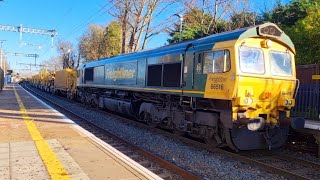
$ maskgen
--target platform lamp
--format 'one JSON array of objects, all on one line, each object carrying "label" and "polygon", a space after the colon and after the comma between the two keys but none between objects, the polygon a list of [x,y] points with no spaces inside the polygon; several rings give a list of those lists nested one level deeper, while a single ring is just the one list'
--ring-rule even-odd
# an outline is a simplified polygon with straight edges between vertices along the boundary
[{"label": "platform lamp", "polygon": [[0,65],[2,69],[3,67],[3,52],[2,45],[3,47],[3,42],[7,41],[5,40],[0,40]]},{"label": "platform lamp", "polygon": [[68,52],[68,63],[65,61],[67,61],[66,58],[63,58],[63,69],[65,69],[69,67],[70,58],[71,54],[71,49],[69,48],[65,48],[61,47],[60,49],[64,51],[68,51],[67,52],[63,52],[63,54],[67,54]]},{"label": "platform lamp", "polygon": [[182,29],[183,21],[184,19],[182,14],[173,14],[178,17],[179,17],[180,23],[180,27],[179,31],[180,33],[179,38],[179,42],[183,41],[182,40]]}]

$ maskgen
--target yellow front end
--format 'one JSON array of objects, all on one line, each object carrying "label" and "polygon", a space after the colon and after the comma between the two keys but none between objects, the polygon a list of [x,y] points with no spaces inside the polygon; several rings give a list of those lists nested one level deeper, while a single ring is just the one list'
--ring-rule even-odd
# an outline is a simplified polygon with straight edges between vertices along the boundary
[{"label": "yellow front end", "polygon": [[233,103],[233,116],[234,122],[240,118],[244,118],[251,119],[261,116],[265,116],[266,124],[277,124],[279,120],[279,111],[285,112],[286,117],[290,117],[290,109],[294,106],[295,102],[293,96],[295,89],[295,81],[276,79],[261,78],[245,77],[239,77],[239,85],[238,96]]},{"label": "yellow front end", "polygon": [[237,86],[236,97],[232,102],[233,106],[233,121],[238,121],[246,124],[256,118],[263,118],[265,124],[271,127],[281,124],[279,123],[290,117],[290,110],[295,104],[294,96],[296,87],[296,78],[295,69],[294,52],[287,47],[271,39],[263,38],[250,38],[238,42],[236,46],[238,59],[236,62],[238,69],[236,81]]}]

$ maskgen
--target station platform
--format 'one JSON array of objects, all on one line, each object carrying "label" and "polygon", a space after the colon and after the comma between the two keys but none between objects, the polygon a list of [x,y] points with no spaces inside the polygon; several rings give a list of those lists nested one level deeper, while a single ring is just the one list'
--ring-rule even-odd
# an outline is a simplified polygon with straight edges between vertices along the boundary
[{"label": "station platform", "polygon": [[99,139],[41,101],[27,92],[17,84],[9,84],[0,93],[0,180],[11,179],[80,179],[84,180],[89,179],[160,179],[159,177],[143,167],[109,145]]},{"label": "station platform", "polygon": [[307,129],[320,130],[320,121],[309,120],[305,120],[305,128]]},{"label": "station platform", "polygon": [[320,157],[320,121],[310,120],[306,119],[305,121],[305,125],[303,129],[296,129],[295,131],[302,133],[314,135],[312,136],[315,138],[316,142],[318,145],[318,157]]}]

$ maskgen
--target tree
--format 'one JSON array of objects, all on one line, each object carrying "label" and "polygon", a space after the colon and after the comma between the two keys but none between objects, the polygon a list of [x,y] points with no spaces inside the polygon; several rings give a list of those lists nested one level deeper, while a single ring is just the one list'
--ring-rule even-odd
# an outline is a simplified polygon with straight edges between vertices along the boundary
[{"label": "tree", "polygon": [[164,10],[168,8],[171,5],[177,1],[175,0],[137,0],[133,1],[127,0],[112,0],[113,4],[117,8],[110,14],[117,18],[120,23],[121,21],[122,33],[122,53],[129,52],[134,52],[139,50],[144,49],[149,39],[164,29],[156,24],[154,24],[154,19],[162,14]]},{"label": "tree", "polygon": [[48,60],[44,61],[43,64],[48,70],[48,71],[52,71],[61,70],[63,69],[63,59],[61,57],[57,56],[55,57],[53,57]]},{"label": "tree", "polygon": [[260,18],[262,22],[272,22],[280,26],[281,27],[286,27],[293,26],[298,20],[302,19],[307,16],[307,9],[309,9],[313,5],[316,0],[294,0],[289,3],[290,4],[283,5],[279,0],[273,9],[271,11],[263,12],[261,17]]},{"label": "tree", "polygon": [[104,35],[103,41],[101,45],[102,46],[101,49],[106,49],[102,52],[106,52],[107,57],[110,57],[118,55],[121,53],[121,48],[122,42],[121,44],[122,37],[121,28],[121,24],[115,21],[113,21],[107,26],[105,30]]},{"label": "tree", "polygon": [[116,5],[118,11],[115,15],[114,13],[113,16],[117,17],[119,22],[121,22],[121,34],[122,32],[121,51],[122,53],[126,53],[127,49],[126,45],[127,41],[127,39],[126,41],[128,29],[129,13],[131,5],[131,1],[125,1],[125,0],[123,1],[114,2]]},{"label": "tree", "polygon": [[237,29],[245,27],[249,27],[255,25],[257,22],[257,17],[258,17],[256,13],[254,12],[248,12],[244,11],[242,12],[233,14],[230,19],[230,29]]},{"label": "tree", "polygon": [[[193,39],[198,38],[204,36],[206,29],[210,22],[212,18],[210,14],[202,14],[202,10],[196,8],[195,9],[191,9],[186,12],[183,16],[184,19],[183,24],[183,30],[181,39],[184,40]],[[169,34],[172,38],[167,40],[170,44],[174,43],[179,42],[180,38],[180,24],[174,24],[174,27],[168,29]]]},{"label": "tree", "polygon": [[80,53],[81,57],[84,58],[85,61],[91,61],[99,59],[105,57],[107,57],[107,53],[106,50],[101,43],[104,41],[104,33],[105,27],[99,25],[93,24],[92,23],[89,27],[88,31],[80,38],[79,47],[78,46]]},{"label": "tree", "polygon": [[[255,23],[255,13],[247,12],[247,0],[189,0],[187,1],[181,1],[185,6],[186,12],[184,15],[184,23],[182,37],[183,40],[192,39],[201,37],[230,30],[237,28],[244,27]],[[172,38],[167,40],[170,43],[174,43],[179,41],[179,25],[176,23],[173,29],[169,29],[169,33]]]},{"label": "tree", "polygon": [[81,57],[86,61],[92,61],[100,59],[117,55],[121,53],[121,36],[122,38],[121,30],[121,26],[118,22],[114,21],[107,26],[106,27],[99,25],[91,24],[87,32],[80,38],[79,46],[78,46]]},{"label": "tree", "polygon": [[74,69],[78,68],[79,64],[79,58],[78,54],[73,47],[72,43],[68,41],[64,41],[60,40],[58,41],[57,50],[59,54],[59,58],[61,59],[63,69],[70,68],[74,68]]},{"label": "tree", "polygon": [[260,18],[262,22],[267,21],[273,22],[279,25],[284,31],[291,39],[295,45],[296,51],[296,60],[297,64],[308,64],[319,63],[320,55],[320,19],[319,0],[294,0],[289,3],[284,5],[279,2],[276,5],[271,11],[264,12]]},{"label": "tree", "polygon": [[319,6],[316,2],[314,5],[309,8],[306,12],[308,14],[304,18],[299,20],[292,26],[291,27],[287,27],[285,32],[290,36],[295,45],[297,53],[296,57],[298,65],[299,64],[311,64],[320,63],[320,11]]}]

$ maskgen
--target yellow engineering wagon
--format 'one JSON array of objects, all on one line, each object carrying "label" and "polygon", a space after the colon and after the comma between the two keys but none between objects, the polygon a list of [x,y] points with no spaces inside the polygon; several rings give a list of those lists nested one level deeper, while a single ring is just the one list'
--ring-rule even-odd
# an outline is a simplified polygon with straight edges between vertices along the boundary
[{"label": "yellow engineering wagon", "polygon": [[77,72],[76,70],[68,68],[69,69],[65,69],[61,70],[55,72],[55,76],[54,81],[53,90],[55,94],[59,94],[64,95],[71,99],[73,98],[76,92],[76,88]]}]

